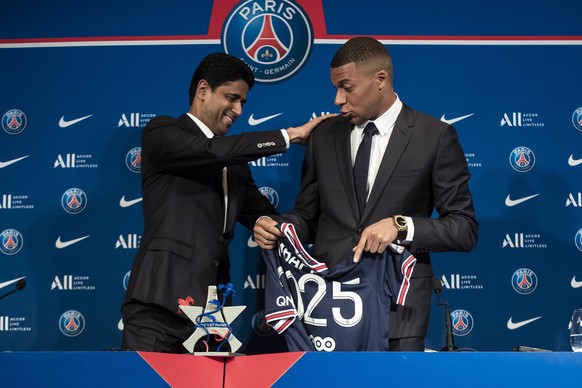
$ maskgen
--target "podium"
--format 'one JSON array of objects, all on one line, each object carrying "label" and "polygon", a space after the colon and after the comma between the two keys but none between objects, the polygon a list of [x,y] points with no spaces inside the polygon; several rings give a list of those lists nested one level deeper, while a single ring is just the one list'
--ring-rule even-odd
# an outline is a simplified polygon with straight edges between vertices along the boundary
[{"label": "podium", "polygon": [[268,387],[332,387],[418,386],[428,384],[439,386],[458,384],[474,387],[524,387],[579,386],[582,367],[582,353],[562,352],[482,352],[411,353],[347,352],[326,353],[316,352],[299,352],[230,357],[214,357],[143,352],[2,352],[0,356],[0,381],[3,386],[22,386],[62,387],[72,385],[86,387],[126,387],[130,386],[153,387],[253,388]]}]

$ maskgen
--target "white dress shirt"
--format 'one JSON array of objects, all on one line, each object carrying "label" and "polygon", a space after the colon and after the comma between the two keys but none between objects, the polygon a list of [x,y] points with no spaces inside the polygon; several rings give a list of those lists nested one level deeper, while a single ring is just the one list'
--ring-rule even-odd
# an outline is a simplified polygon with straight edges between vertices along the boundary
[{"label": "white dress shirt", "polygon": [[[373,121],[379,131],[378,135],[373,136],[372,140],[368,176],[368,197],[374,185],[375,180],[395,125],[396,120],[402,109],[402,102],[396,94],[396,99],[390,108],[379,117]],[[359,125],[356,125],[352,131],[350,136],[351,146],[351,153],[352,167],[354,165],[358,148],[363,138],[363,132],[369,120]],[[414,234],[414,226],[411,218],[406,216],[408,223],[408,233],[406,239],[399,243],[407,243],[411,242]]]}]

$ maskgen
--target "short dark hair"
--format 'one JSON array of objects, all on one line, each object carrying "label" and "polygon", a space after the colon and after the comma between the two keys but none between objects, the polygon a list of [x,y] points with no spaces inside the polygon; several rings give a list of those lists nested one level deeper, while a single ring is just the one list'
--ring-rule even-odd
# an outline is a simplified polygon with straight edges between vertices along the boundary
[{"label": "short dark hair", "polygon": [[337,50],[331,61],[331,67],[336,68],[353,62],[356,63],[369,63],[373,61],[377,62],[378,69],[383,69],[387,71],[391,80],[393,79],[393,72],[391,55],[386,47],[379,41],[370,37],[356,37],[349,40]]},{"label": "short dark hair", "polygon": [[189,102],[191,106],[198,84],[202,79],[206,80],[212,90],[227,83],[242,80],[248,84],[250,90],[255,82],[253,74],[248,65],[241,60],[228,54],[219,52],[210,54],[203,58],[194,73],[191,82],[189,92]]}]

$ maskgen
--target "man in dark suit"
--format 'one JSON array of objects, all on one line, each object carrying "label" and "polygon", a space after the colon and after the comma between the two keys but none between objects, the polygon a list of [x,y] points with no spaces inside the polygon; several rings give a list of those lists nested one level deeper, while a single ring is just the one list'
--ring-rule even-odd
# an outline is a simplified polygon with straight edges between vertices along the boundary
[{"label": "man in dark suit", "polygon": [[124,325],[122,347],[126,349],[178,353],[187,352],[182,343],[193,333],[193,324],[188,318],[178,313],[178,298],[192,297],[199,306],[205,306],[209,285],[226,284],[229,280],[229,261],[228,248],[232,240],[236,221],[250,229],[261,214],[276,214],[271,204],[257,189],[247,162],[266,156],[286,151],[290,143],[304,143],[313,128],[327,116],[315,119],[300,127],[262,132],[250,132],[235,136],[224,136],[240,114],[255,80],[248,66],[238,59],[223,53],[214,53],[204,58],[195,71],[190,86],[190,111],[176,119],[164,115],[152,119],[144,129],[142,135],[142,178],[144,231],[139,250],[135,259],[122,309]]},{"label": "man in dark suit", "polygon": [[[358,261],[363,251],[382,252],[393,242],[406,246],[418,259],[411,284],[406,306],[398,306],[390,315],[390,351],[422,351],[429,321],[433,272],[429,252],[469,251],[476,245],[478,228],[468,183],[470,176],[464,155],[454,127],[415,110],[402,103],[393,90],[393,73],[391,57],[387,49],[375,39],[359,36],[348,41],[338,50],[331,62],[331,80],[336,89],[335,102],[342,116],[325,121],[316,128],[307,143],[302,173],[301,188],[293,211],[285,216],[260,218],[254,229],[256,241],[262,249],[273,249],[278,230],[272,226],[281,221],[294,222],[303,243],[313,242],[314,256],[332,265],[346,259]],[[355,183],[361,180],[361,173],[355,173],[362,136],[370,122],[378,129],[371,131],[372,140],[363,180],[363,195]],[[436,208],[438,218],[430,217]],[[358,200],[362,200],[362,211],[358,205]]]}]

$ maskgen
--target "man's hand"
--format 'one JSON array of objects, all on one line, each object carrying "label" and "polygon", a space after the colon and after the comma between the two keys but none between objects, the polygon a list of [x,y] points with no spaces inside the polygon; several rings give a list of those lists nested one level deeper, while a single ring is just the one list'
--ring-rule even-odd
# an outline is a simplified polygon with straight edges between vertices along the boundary
[{"label": "man's hand", "polygon": [[277,222],[272,219],[265,216],[258,219],[253,228],[255,242],[257,243],[260,248],[265,249],[273,249],[276,247],[277,237],[282,236],[281,232],[276,228]]},{"label": "man's hand", "polygon": [[357,246],[353,248],[354,254],[353,260],[356,262],[360,261],[361,256],[364,251],[372,253],[381,253],[396,239],[398,232],[391,218],[385,218],[365,228],[361,236]]},{"label": "man's hand", "polygon": [[314,128],[323,121],[331,117],[337,116],[337,114],[327,114],[315,118],[302,125],[298,127],[291,127],[286,130],[288,134],[290,143],[295,143],[304,144],[308,138]]}]

